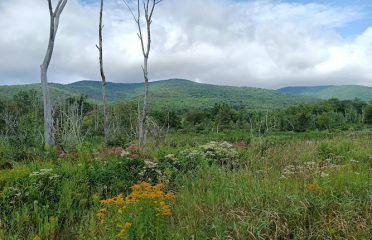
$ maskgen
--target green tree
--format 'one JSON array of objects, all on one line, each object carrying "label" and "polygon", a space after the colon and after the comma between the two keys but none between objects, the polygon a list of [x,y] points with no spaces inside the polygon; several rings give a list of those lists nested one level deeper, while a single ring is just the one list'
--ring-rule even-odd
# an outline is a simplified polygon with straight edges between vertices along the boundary
[{"label": "green tree", "polygon": [[372,124],[372,104],[370,104],[366,106],[365,111],[365,123],[370,124]]}]

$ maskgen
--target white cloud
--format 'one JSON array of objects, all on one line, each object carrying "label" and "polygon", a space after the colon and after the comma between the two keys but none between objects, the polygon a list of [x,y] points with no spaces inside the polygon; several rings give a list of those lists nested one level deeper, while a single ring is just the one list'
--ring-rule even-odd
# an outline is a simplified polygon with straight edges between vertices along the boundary
[{"label": "white cloud", "polygon": [[[150,58],[150,74],[153,80],[180,77],[207,83],[275,88],[288,85],[347,84],[359,84],[372,85],[372,77],[370,65],[372,61],[372,27],[353,39],[342,37],[336,30],[364,16],[363,12],[355,7],[337,7],[328,5],[314,4],[287,3],[283,1],[193,0],[194,1],[164,0],[154,14],[152,51]],[[0,53],[0,84],[39,82],[39,65],[42,60],[47,43],[49,18],[46,1],[34,0],[6,0],[0,2]],[[85,79],[99,79],[96,44],[98,23],[98,4],[82,4],[75,0],[70,0],[62,16],[49,76],[52,82],[70,82]],[[107,76],[110,81],[121,82],[137,82],[142,80],[141,66],[142,58],[135,25],[130,15],[119,0],[106,1],[104,37],[104,57]]]}]

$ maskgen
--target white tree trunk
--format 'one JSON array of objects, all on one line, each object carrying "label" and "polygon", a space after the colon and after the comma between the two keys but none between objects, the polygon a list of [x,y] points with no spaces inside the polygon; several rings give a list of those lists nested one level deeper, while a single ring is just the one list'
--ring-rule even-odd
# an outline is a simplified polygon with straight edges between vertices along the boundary
[{"label": "white tree trunk", "polygon": [[134,12],[126,0],[123,1],[130,11],[137,25],[138,29],[138,36],[140,40],[141,44],[142,51],[144,58],[144,63],[142,67],[144,79],[144,103],[142,113],[138,111],[139,118],[138,125],[139,142],[139,146],[143,146],[146,144],[147,138],[146,122],[148,113],[149,105],[149,101],[148,96],[149,98],[148,89],[149,85],[148,62],[150,52],[151,44],[151,30],[152,18],[154,11],[156,5],[163,0],[147,0],[143,1],[143,9],[145,17],[146,26],[147,34],[147,40],[146,45],[143,36],[141,24],[141,7],[140,0],[137,0],[137,15],[134,14]]},{"label": "white tree trunk", "polygon": [[42,64],[41,69],[41,81],[43,97],[44,111],[44,140],[46,145],[51,146],[55,144],[54,137],[53,128],[52,109],[52,105],[51,101],[48,87],[47,72],[47,68],[45,68]]},{"label": "white tree trunk", "polygon": [[47,73],[50,62],[52,57],[54,46],[55,39],[59,24],[59,19],[62,12],[68,0],[59,0],[56,9],[53,11],[52,3],[51,0],[48,0],[48,4],[50,16],[50,30],[48,47],[43,62],[40,67],[41,69],[41,84],[43,96],[44,114],[44,141],[47,146],[53,146],[55,143],[53,128],[52,108],[52,104],[49,91],[48,84],[48,80]]},{"label": "white tree trunk", "polygon": [[100,10],[99,25],[99,44],[97,47],[98,51],[99,49],[99,54],[100,72],[102,83],[102,93],[103,105],[104,125],[104,140],[107,145],[108,140],[109,130],[109,122],[107,110],[107,105],[106,84],[106,78],[104,73],[103,60],[103,33],[103,0],[101,0]]}]

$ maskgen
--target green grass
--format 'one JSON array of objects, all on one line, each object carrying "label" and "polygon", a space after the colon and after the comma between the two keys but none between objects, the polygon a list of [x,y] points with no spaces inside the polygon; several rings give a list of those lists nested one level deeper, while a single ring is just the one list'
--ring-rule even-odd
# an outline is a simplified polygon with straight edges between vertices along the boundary
[{"label": "green grass", "polygon": [[[192,236],[197,239],[304,239],[309,237],[313,239],[338,239],[355,237],[355,239],[368,239],[371,223],[372,194],[371,189],[372,185],[370,169],[372,160],[372,152],[370,134],[346,139],[339,135],[329,140],[302,140],[295,139],[282,143],[273,143],[266,151],[264,155],[260,154],[261,143],[255,143],[247,149],[240,151],[246,161],[246,167],[235,171],[229,171],[216,167],[201,170],[197,175],[183,180],[184,185],[178,194],[178,201],[175,205],[175,217],[172,227],[173,238],[182,239]],[[329,175],[323,178],[318,174],[300,174],[295,177],[281,178],[281,172],[284,167],[291,164],[299,165],[308,162],[324,162],[324,147],[333,159],[339,162],[340,167],[336,169],[330,168],[324,172]],[[321,190],[306,190],[307,183],[318,183]],[[350,160],[357,160],[359,163],[351,163]]]},{"label": "green grass", "polygon": [[[140,152],[140,159],[136,160],[112,155],[107,149],[97,146],[82,145],[62,160],[54,154],[50,154],[43,160],[16,164],[13,170],[2,170],[0,177],[0,239],[32,239],[36,236],[46,239],[112,239],[96,218],[96,213],[100,207],[98,200],[112,197],[119,193],[128,194],[131,185],[145,179],[150,175],[141,175],[144,165],[143,159],[158,159],[158,168],[161,170],[166,190],[175,192],[176,200],[171,203],[172,213],[166,224],[160,224],[162,234],[159,239],[369,239],[372,223],[371,213],[372,209],[372,132],[366,130],[359,132],[342,132],[338,133],[314,132],[297,134],[291,133],[275,133],[259,138],[251,138],[248,133],[238,131],[224,132],[217,134],[170,134],[160,146],[148,148]],[[200,158],[195,158],[191,164],[182,151],[200,151],[200,146],[214,140],[229,140],[238,154],[237,164],[221,166],[217,164],[210,165]],[[288,175],[284,170],[293,165],[298,170]],[[50,173],[33,176],[42,169],[54,169]],[[164,156],[173,153],[178,160],[174,163]],[[307,189],[310,183],[315,184],[316,189]],[[249,144],[237,144],[244,138]]]},{"label": "green grass", "polygon": [[[363,169],[359,176],[349,169],[345,169],[326,178],[280,180],[276,177],[266,177],[261,179],[246,170],[239,171],[231,173],[227,173],[221,169],[215,168],[199,174],[193,181],[185,181],[185,185],[178,195],[178,200],[175,205],[175,215],[172,234],[176,239],[185,239],[189,236],[193,236],[197,239],[287,239],[291,238],[304,239],[310,236],[315,239],[356,237],[358,239],[367,239],[370,219],[371,197],[367,189],[371,187],[368,183],[368,172]],[[309,181],[316,182],[321,186],[320,190],[307,190],[305,186]]]}]

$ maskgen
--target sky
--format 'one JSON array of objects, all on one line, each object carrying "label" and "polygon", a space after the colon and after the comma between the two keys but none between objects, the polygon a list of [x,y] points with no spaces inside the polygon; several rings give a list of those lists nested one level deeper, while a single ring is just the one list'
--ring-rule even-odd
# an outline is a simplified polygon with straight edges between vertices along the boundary
[{"label": "sky", "polygon": [[[353,84],[372,86],[372,0],[331,0],[327,1],[287,0],[163,0],[155,9],[152,28],[152,44],[149,63],[150,80],[159,80],[173,78],[182,78],[204,83],[224,85],[258,87],[274,89],[286,86],[338,85]],[[40,66],[48,44],[49,16],[46,0],[0,0],[0,85],[36,83],[40,81]],[[69,0],[61,18],[53,56],[48,75],[50,82],[67,83],[88,79],[100,80],[97,45],[98,40],[98,20],[99,6],[97,0]],[[105,0],[104,23],[104,61],[107,80],[113,82],[143,82],[141,66],[143,60],[136,26],[129,12],[120,0]]]}]

